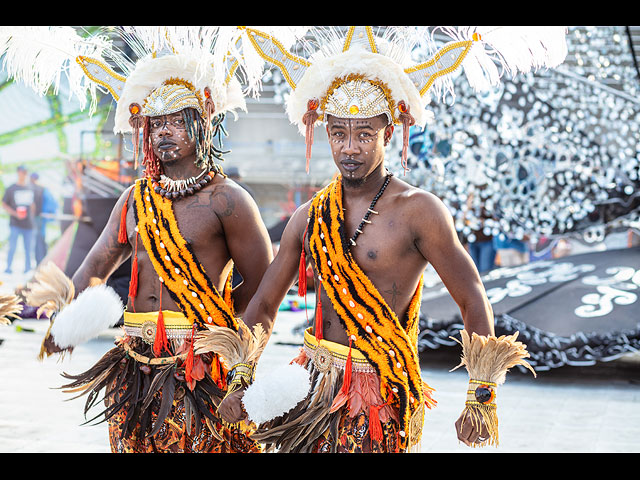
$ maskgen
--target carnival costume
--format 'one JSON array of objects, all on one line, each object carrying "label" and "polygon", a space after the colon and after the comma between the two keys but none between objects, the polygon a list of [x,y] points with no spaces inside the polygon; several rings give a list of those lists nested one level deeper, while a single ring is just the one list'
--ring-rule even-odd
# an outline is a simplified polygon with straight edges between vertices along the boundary
[{"label": "carnival costume", "polygon": [[[231,298],[230,277],[223,292],[218,291],[179,230],[173,211],[172,200],[194,194],[218,175],[225,175],[217,163],[223,152],[214,145],[214,139],[222,134],[222,121],[226,113],[245,108],[244,95],[253,90],[262,73],[262,62],[251,63],[250,55],[241,55],[235,47],[245,30],[239,27],[121,27],[120,36],[138,57],[137,63],[128,62],[104,37],[74,38],[68,27],[49,27],[48,34],[67,35],[67,42],[53,43],[54,47],[68,48],[67,58],[60,59],[59,71],[64,71],[82,96],[87,90],[99,87],[109,92],[117,101],[114,133],[132,133],[134,160],[138,160],[140,135],[146,176],[129,189],[122,211],[118,241],[132,244],[133,254],[129,296],[134,312],[124,311],[113,291],[104,285],[90,286],[75,299],[74,285],[52,264],[40,271],[30,286],[29,304],[40,306],[53,317],[45,342],[68,350],[114,324],[124,315],[124,334],[94,367],[79,375],[63,375],[72,381],[63,387],[66,391],[87,396],[85,414],[98,403],[100,391],[105,390],[105,409],[89,421],[101,416],[108,421],[112,452],[258,452],[261,448],[245,431],[227,426],[217,417],[216,408],[227,391],[226,370],[218,354],[194,352],[193,343],[196,332],[214,324],[236,331],[239,327]],[[196,139],[196,165],[203,169],[201,174],[186,181],[176,181],[164,176],[161,164],[154,153],[149,140],[150,118],[172,114],[181,111],[190,138]],[[135,312],[138,282],[137,255],[139,246],[147,252],[158,278],[160,305],[164,289],[181,311]],[[35,72],[24,65],[13,70],[16,78],[37,78]],[[11,31],[11,42],[18,42],[28,26]],[[126,216],[133,210],[135,232],[127,231]],[[244,92],[236,76],[241,70],[249,84]],[[124,73],[118,73],[106,62],[107,57]],[[75,76],[79,67],[84,75],[82,82]],[[25,43],[33,42],[28,30]],[[48,352],[43,343],[42,357]]]},{"label": "carnival costume", "polygon": [[[308,212],[307,240],[317,278],[317,290],[324,289],[349,338],[348,347],[322,339],[322,314],[319,293],[314,334],[306,330],[300,356],[293,362],[307,370],[309,390],[299,398],[282,399],[282,407],[267,419],[262,410],[269,399],[268,381],[246,373],[240,383],[248,385],[242,401],[249,418],[259,426],[255,439],[280,452],[364,451],[383,452],[419,451],[425,410],[434,406],[433,389],[422,380],[417,349],[418,317],[422,288],[421,277],[405,318],[398,318],[355,261],[349,249],[357,247],[357,238],[376,215],[373,206],[384,190],[385,183],[352,238],[345,238],[340,176],[315,195]],[[246,38],[264,59],[279,68],[291,89],[286,108],[289,118],[305,137],[308,172],[315,125],[331,116],[352,119],[386,115],[389,124],[403,126],[402,167],[406,166],[409,130],[413,125],[424,127],[429,117],[426,107],[433,91],[438,98],[454,91],[449,75],[462,66],[472,85],[478,89],[499,82],[500,74],[494,60],[510,73],[559,64],[565,58],[564,28],[511,27],[435,27],[454,41],[434,50],[432,58],[415,65],[410,57],[413,42],[434,40],[421,29],[407,28],[389,29],[378,36],[371,27],[349,27],[345,32],[318,29],[309,33],[320,44],[315,53],[307,58],[290,53],[275,36],[249,28]],[[489,437],[480,439],[477,445],[498,444],[495,408],[495,388],[504,381],[505,372],[514,365],[528,366],[526,347],[513,337],[482,337],[462,331],[464,364],[472,375],[464,414],[488,425]],[[306,294],[306,263],[304,246],[300,260],[299,294]],[[205,332],[195,345],[208,343],[206,350],[215,351],[215,340]],[[271,388],[271,399],[278,398],[281,385]]]}]

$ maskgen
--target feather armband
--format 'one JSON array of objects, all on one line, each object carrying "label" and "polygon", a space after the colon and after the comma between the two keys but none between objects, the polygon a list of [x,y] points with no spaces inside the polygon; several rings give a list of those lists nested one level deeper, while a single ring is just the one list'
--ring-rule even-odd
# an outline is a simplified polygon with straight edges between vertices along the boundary
[{"label": "feather armband", "polygon": [[254,382],[256,364],[268,341],[268,337],[261,324],[254,325],[253,332],[242,322],[238,322],[239,332],[225,327],[208,325],[208,330],[197,334],[195,340],[195,354],[213,352],[219,355],[222,362],[229,372],[227,377],[228,395],[242,388],[246,389],[242,400],[248,421],[259,425],[289,411],[307,396],[310,388],[309,373],[301,365],[291,364],[278,368],[259,378]]},{"label": "feather armband", "polygon": [[473,333],[470,337],[466,330],[460,330],[462,342],[455,339],[462,347],[462,353],[461,362],[452,371],[464,365],[469,373],[469,385],[463,415],[463,420],[469,418],[476,429],[481,432],[483,424],[488,432],[488,438],[480,437],[474,446],[499,445],[497,407],[495,402],[497,386],[504,383],[508,370],[513,367],[519,365],[526,367],[536,376],[535,371],[525,359],[529,356],[524,343],[516,341],[519,331],[512,335],[494,336],[483,336]]},{"label": "feather armband", "polygon": [[237,390],[243,383],[248,384],[252,382],[253,376],[253,368],[265,347],[269,338],[261,324],[254,325],[253,332],[243,322],[238,321],[238,332],[228,327],[213,325],[207,325],[208,331],[202,331],[196,334],[194,345],[194,354],[201,354],[211,352],[217,354],[228,372],[227,382],[229,386],[229,392]]},{"label": "feather armband", "polygon": [[37,271],[34,281],[28,284],[25,293],[26,303],[37,308],[38,317],[44,312],[48,314],[51,320],[38,357],[41,361],[45,355],[51,355],[52,344],[63,351],[71,351],[74,347],[95,337],[103,331],[116,325],[122,316],[124,309],[121,298],[112,288],[100,283],[94,284],[83,291],[74,299],[75,289],[71,280],[54,264],[50,262]]}]

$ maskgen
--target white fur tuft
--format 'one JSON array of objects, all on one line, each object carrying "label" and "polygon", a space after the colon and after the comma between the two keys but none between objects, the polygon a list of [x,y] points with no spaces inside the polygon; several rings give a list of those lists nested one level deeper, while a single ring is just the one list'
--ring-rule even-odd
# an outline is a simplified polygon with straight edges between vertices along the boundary
[{"label": "white fur tuft", "polygon": [[310,379],[307,370],[298,364],[294,363],[276,369],[263,376],[258,377],[247,389],[243,397],[243,403],[249,419],[258,425],[284,414],[293,408],[308,395],[310,387]]},{"label": "white fur tuft", "polygon": [[88,288],[78,295],[78,297],[59,312],[54,321],[50,332],[56,345],[62,348],[74,347],[93,338],[106,329],[114,326],[122,316],[124,307],[118,294],[109,286],[103,284]]}]

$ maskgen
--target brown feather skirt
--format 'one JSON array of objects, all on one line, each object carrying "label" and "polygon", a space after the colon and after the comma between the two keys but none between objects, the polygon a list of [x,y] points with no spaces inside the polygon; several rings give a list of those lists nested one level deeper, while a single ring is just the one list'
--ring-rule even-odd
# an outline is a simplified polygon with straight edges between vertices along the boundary
[{"label": "brown feather skirt", "polygon": [[[152,346],[136,337],[127,337],[116,342],[116,347],[107,352],[92,368],[78,375],[62,374],[72,382],[60,387],[68,392],[87,397],[84,409],[85,418],[97,407],[100,411],[86,420],[85,424],[108,422],[110,443],[112,452],[134,453],[169,452],[177,453],[200,452],[260,452],[260,446],[250,438],[250,433],[236,428],[228,428],[216,415],[217,406],[225,395],[225,391],[214,381],[209,372],[210,368],[205,368],[203,378],[197,381],[186,382],[184,371],[184,361],[178,360],[162,365],[148,365],[133,357],[137,355],[153,359]],[[209,367],[213,358],[206,354],[198,357]],[[125,341],[134,354],[130,354],[125,348]]]},{"label": "brown feather skirt", "polygon": [[[320,371],[314,362],[310,352],[302,348],[300,354],[294,361],[305,367],[310,374],[311,384],[310,392],[305,400],[285,414],[259,426],[252,438],[264,445],[266,451],[282,453],[383,453],[400,452],[397,439],[399,431],[398,414],[397,409],[389,405],[385,405],[380,392],[380,384],[378,375],[372,371],[353,370],[348,394],[341,393],[344,377],[344,365],[334,364],[327,370]],[[372,437],[374,422],[378,422],[382,433]],[[370,415],[372,407],[378,410],[375,416]]]}]

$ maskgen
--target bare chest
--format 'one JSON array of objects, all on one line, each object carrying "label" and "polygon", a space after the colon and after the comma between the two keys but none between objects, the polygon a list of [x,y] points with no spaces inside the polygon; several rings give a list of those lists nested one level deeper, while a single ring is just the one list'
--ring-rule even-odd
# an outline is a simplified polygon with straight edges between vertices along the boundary
[{"label": "bare chest", "polygon": [[[176,245],[189,249],[197,260],[205,269],[216,283],[217,277],[221,276],[230,259],[230,255],[226,244],[222,222],[211,205],[212,192],[203,190],[197,194],[172,201],[171,206],[171,212],[181,239]],[[132,211],[130,211],[127,220],[127,230],[129,234],[129,241],[134,249],[136,249],[141,264],[145,263],[146,255],[143,242],[138,241],[136,230],[136,222]],[[160,221],[157,225],[158,233],[163,227]],[[145,269],[140,268],[140,272],[143,277]]]}]

